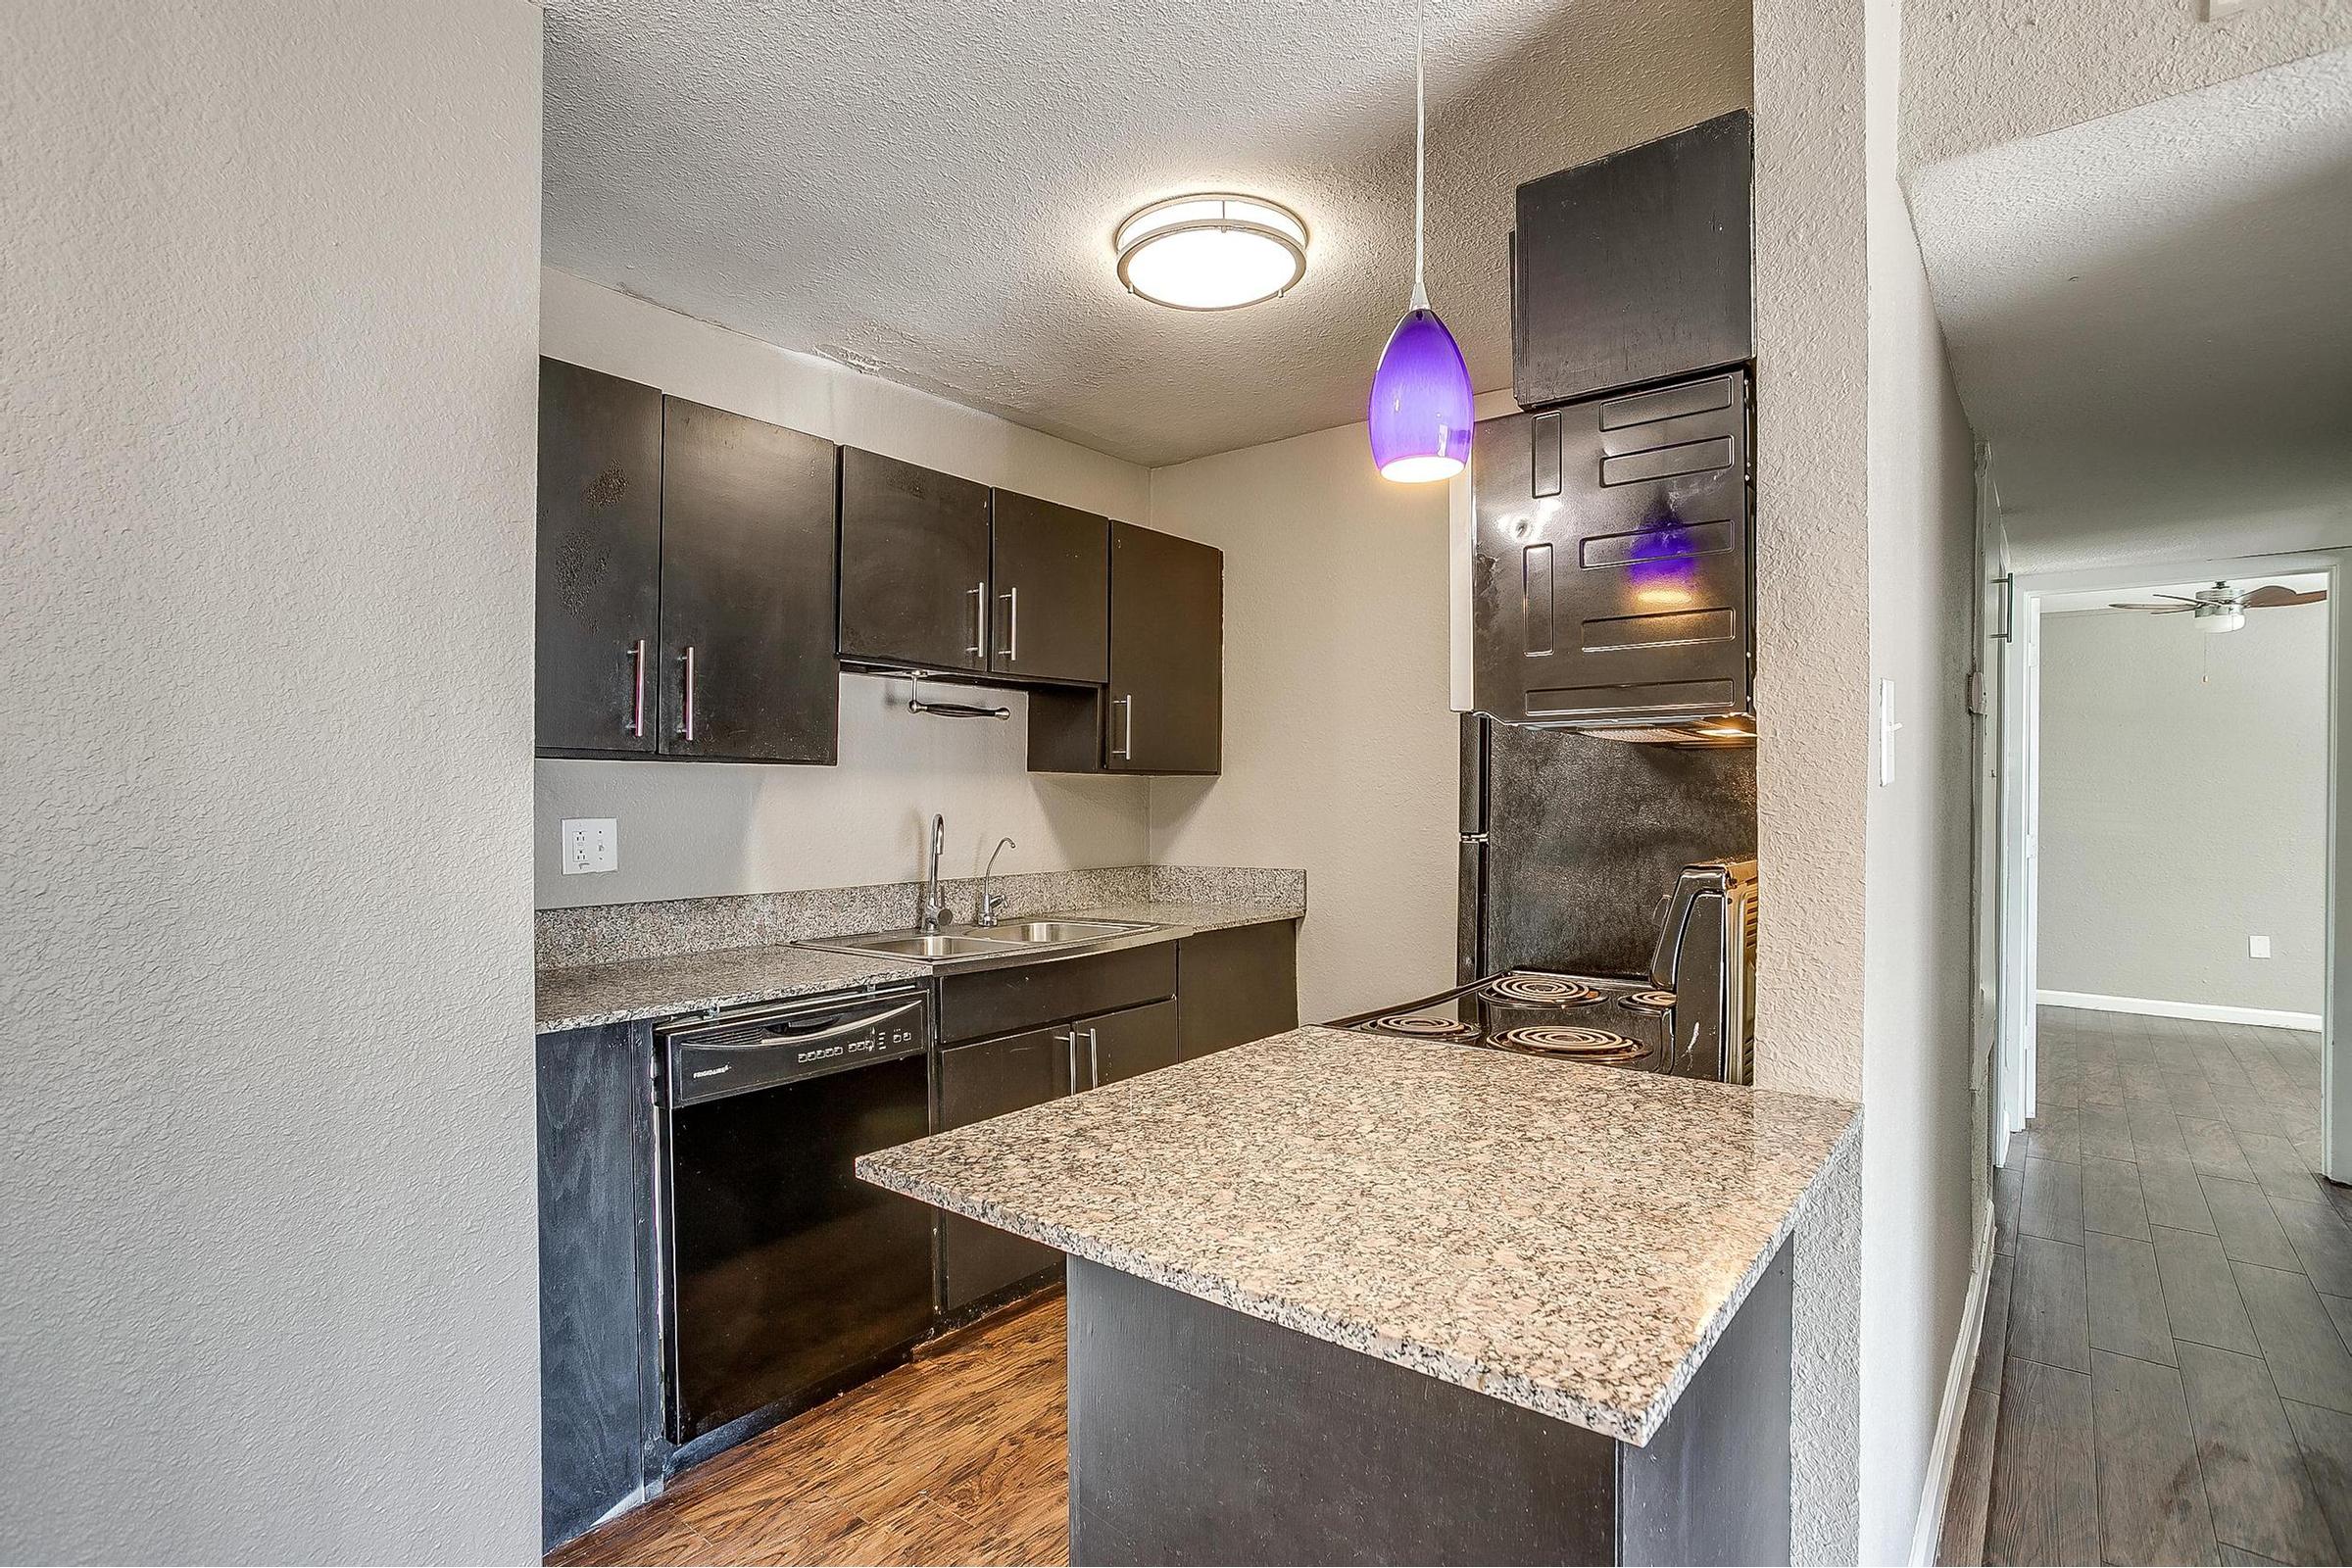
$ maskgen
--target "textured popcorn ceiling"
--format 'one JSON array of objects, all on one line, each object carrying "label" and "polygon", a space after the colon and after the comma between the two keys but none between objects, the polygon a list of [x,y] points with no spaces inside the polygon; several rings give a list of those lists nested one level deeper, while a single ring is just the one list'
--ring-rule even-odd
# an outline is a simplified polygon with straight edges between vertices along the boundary
[{"label": "textured popcorn ceiling", "polygon": [[2003,514],[2023,564],[2065,565],[2098,540],[2200,536],[2218,546],[2249,518],[2339,514],[2352,505],[2352,51],[2341,50],[1914,172],[1911,206],[1960,392],[1978,437],[1992,444]]},{"label": "textured popcorn ceiling", "polygon": [[1909,169],[2082,122],[2352,43],[2352,0],[2261,0],[2220,23],[2203,21],[2207,0],[1906,0],[1902,7],[1902,162]]},{"label": "textured popcorn ceiling", "polygon": [[[1370,370],[1410,288],[1411,206],[1411,0],[1205,0],[1190,5],[1007,0],[972,8],[880,0],[841,7],[714,0],[547,0],[545,248],[551,264],[770,341],[835,358],[1130,460],[1154,466],[1360,419]],[[1461,341],[1480,390],[1509,383],[1506,238],[1515,184],[1748,103],[1749,7],[1736,0],[1432,0],[1430,292]],[[1293,206],[1313,234],[1308,277],[1286,298],[1231,314],[1178,313],[1126,296],[1113,277],[1112,229],[1136,206],[1189,189],[1241,188]]]}]

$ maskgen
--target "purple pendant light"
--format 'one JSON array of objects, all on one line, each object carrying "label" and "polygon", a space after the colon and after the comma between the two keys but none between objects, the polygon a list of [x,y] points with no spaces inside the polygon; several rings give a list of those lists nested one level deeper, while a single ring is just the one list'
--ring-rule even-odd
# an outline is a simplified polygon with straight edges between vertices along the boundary
[{"label": "purple pendant light", "polygon": [[1382,476],[1397,482],[1418,483],[1450,478],[1462,470],[1470,455],[1473,394],[1466,366],[1453,337],[1429,305],[1423,277],[1425,156],[1425,109],[1422,16],[1416,9],[1416,120],[1415,279],[1408,310],[1394,330],[1382,354],[1371,387],[1368,417],[1372,454]]}]

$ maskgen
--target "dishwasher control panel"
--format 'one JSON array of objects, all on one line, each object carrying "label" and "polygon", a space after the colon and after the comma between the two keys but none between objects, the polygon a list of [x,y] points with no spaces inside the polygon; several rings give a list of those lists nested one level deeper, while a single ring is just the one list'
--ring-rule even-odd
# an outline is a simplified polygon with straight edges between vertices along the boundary
[{"label": "dishwasher control panel", "polygon": [[880,992],[794,1000],[659,1027],[656,1033],[665,1057],[670,1104],[684,1105],[832,1073],[927,1051],[932,1038],[929,996],[925,987],[902,987]]}]

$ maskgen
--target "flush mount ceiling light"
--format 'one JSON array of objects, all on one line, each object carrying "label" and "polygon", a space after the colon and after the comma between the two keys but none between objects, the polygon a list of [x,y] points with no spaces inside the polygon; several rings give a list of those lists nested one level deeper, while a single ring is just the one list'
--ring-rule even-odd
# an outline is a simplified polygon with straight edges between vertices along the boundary
[{"label": "flush mount ceiling light", "polygon": [[1396,482],[1423,483],[1448,479],[1464,470],[1471,447],[1473,395],[1465,362],[1449,330],[1430,307],[1423,276],[1426,115],[1425,111],[1422,16],[1416,8],[1416,140],[1414,244],[1415,278],[1408,308],[1382,352],[1369,396],[1368,420],[1371,450],[1381,475]]},{"label": "flush mount ceiling light", "polygon": [[1233,309],[1279,296],[1300,281],[1306,267],[1307,229],[1298,216],[1278,204],[1231,192],[1184,195],[1152,204],[1129,217],[1116,230],[1117,273],[1123,285],[1146,300],[1179,309],[1209,311]]}]

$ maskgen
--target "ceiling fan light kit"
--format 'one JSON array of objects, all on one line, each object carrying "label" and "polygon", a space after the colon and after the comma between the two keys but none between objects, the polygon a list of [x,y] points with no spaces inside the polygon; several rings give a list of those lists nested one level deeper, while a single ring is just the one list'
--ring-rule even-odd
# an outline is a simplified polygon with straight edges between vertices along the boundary
[{"label": "ceiling fan light kit", "polygon": [[1231,310],[1276,298],[1298,284],[1307,269],[1308,232],[1298,215],[1272,201],[1234,193],[1197,193],[1152,203],[1125,219],[1113,236],[1121,284],[1140,297],[1172,308],[1197,311]]},{"label": "ceiling fan light kit", "polygon": [[1369,395],[1368,420],[1373,458],[1382,476],[1396,482],[1422,483],[1447,479],[1464,470],[1470,452],[1473,420],[1473,394],[1465,362],[1449,330],[1430,307],[1424,282],[1425,178],[1426,124],[1422,20],[1416,11],[1416,101],[1414,281],[1408,309],[1390,337],[1378,365]]}]

